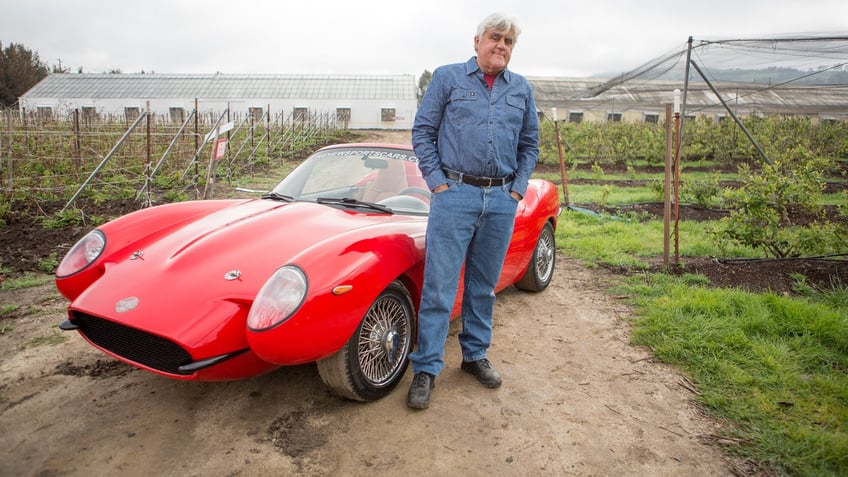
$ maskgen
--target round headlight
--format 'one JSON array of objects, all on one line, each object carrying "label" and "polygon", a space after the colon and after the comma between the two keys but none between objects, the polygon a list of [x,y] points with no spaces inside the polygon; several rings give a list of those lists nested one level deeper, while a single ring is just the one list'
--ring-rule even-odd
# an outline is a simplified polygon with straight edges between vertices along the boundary
[{"label": "round headlight", "polygon": [[99,257],[105,248],[106,240],[104,234],[98,230],[93,230],[86,235],[75,244],[65,256],[57,268],[56,273],[56,277],[66,277],[82,271]]},{"label": "round headlight", "polygon": [[307,282],[305,274],[298,267],[286,265],[277,270],[260,290],[249,312],[247,319],[247,325],[252,330],[261,331],[278,325],[284,322],[293,315],[302,304],[307,292]]}]

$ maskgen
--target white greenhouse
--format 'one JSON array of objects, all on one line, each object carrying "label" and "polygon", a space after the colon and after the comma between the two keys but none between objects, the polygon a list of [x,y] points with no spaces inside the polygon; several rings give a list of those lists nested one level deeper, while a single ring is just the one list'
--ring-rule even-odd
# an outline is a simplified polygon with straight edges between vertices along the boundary
[{"label": "white greenhouse", "polygon": [[417,87],[414,75],[401,75],[213,74],[51,74],[18,99],[21,113],[35,113],[42,117],[65,118],[76,112],[86,119],[117,117],[133,118],[146,110],[161,120],[179,122],[195,109],[200,114],[219,115],[228,110],[233,115],[251,115],[257,119],[306,120],[318,118],[337,122],[340,127],[352,129],[411,129],[417,106]]}]

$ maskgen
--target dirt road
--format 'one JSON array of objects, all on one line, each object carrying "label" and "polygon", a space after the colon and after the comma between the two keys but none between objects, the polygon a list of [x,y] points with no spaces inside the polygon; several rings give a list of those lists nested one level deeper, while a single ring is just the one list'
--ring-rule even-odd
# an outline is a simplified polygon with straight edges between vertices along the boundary
[{"label": "dirt road", "polygon": [[[731,475],[729,462],[714,448],[701,443],[701,439],[715,428],[693,405],[686,381],[671,368],[653,361],[648,351],[629,345],[629,308],[605,294],[607,275],[559,256],[554,281],[546,291],[533,295],[510,288],[500,295],[496,306],[494,343],[489,357],[505,378],[501,389],[484,389],[471,376],[459,371],[458,323],[453,323],[447,347],[446,369],[437,379],[430,409],[416,412],[405,407],[405,397],[411,378],[409,371],[396,391],[381,401],[365,404],[343,401],[326,392],[313,365],[286,368],[248,381],[216,383],[178,382],[130,368],[99,353],[74,333],[63,335],[55,327],[65,317],[65,303],[51,284],[19,291],[0,291],[0,306],[19,305],[13,317],[0,320],[0,476],[80,476],[99,475],[143,476],[364,475],[479,476]],[[408,142],[408,132],[375,134],[369,141]]]},{"label": "dirt road", "polygon": [[538,295],[509,289],[500,295],[495,314],[495,341],[489,355],[504,377],[504,386],[495,390],[483,388],[472,377],[458,370],[460,354],[456,338],[458,323],[453,324],[447,348],[446,369],[438,378],[430,410],[413,412],[404,405],[410,372],[395,392],[381,401],[365,404],[343,401],[326,392],[313,365],[287,368],[247,381],[219,383],[178,382],[136,370],[105,357],[73,333],[63,342],[50,344],[65,304],[50,284],[23,292],[0,292],[0,302],[18,301],[32,312],[10,323],[0,338],[0,476],[147,475],[213,476],[246,475],[660,475],[729,475],[728,464],[717,450],[701,443],[699,437],[712,433],[711,424],[699,414],[681,377],[668,367],[654,362],[647,351],[629,345],[629,309],[600,291],[606,287],[602,274],[560,257],[552,286]]}]

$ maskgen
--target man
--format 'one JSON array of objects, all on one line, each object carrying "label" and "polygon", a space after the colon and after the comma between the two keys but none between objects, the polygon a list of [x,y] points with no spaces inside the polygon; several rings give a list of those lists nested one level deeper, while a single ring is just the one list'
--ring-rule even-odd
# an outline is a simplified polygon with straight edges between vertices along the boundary
[{"label": "man", "polygon": [[474,38],[475,55],[468,62],[443,66],[436,69],[416,115],[412,132],[412,142],[425,180],[433,193],[427,231],[424,279],[419,313],[417,349],[410,355],[414,375],[407,399],[407,406],[418,409],[428,408],[436,377],[444,367],[443,354],[449,326],[449,319],[463,264],[465,268],[461,315],[463,327],[459,337],[463,358],[461,369],[473,375],[486,387],[498,388],[503,380],[486,357],[492,335],[492,316],[495,298],[494,292],[512,233],[517,205],[524,195],[538,156],[538,121],[532,88],[525,78],[506,69],[521,29],[510,17],[494,13],[481,21]]}]

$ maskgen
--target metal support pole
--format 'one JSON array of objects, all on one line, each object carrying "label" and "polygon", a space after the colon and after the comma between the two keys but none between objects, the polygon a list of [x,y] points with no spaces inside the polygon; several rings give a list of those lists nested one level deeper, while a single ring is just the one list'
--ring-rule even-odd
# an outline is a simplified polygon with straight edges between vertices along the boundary
[{"label": "metal support pole", "polygon": [[683,132],[686,114],[686,109],[688,93],[689,78],[691,73],[690,68],[691,55],[692,49],[693,37],[689,36],[687,44],[687,51],[685,71],[684,84],[682,95],[682,101],[680,105],[680,126],[677,135],[677,145],[675,151],[675,157],[680,157],[681,153],[683,138]]},{"label": "metal support pole", "polygon": [[702,71],[694,60],[690,60],[691,65],[693,66],[712,91],[720,101],[723,106],[736,123],[739,126],[761,156],[768,164],[772,165],[772,161],[767,156],[763,150],[751,134],[720,94]]},{"label": "metal support pole", "polygon": [[[206,135],[200,145],[196,150],[195,154],[192,161],[183,173],[181,179],[185,178],[192,166],[195,168],[195,177],[197,177],[198,171],[200,154],[202,150],[209,142],[212,139],[210,135]],[[225,110],[225,112],[220,115],[213,127],[211,131],[217,131],[219,128],[225,116],[229,110]],[[196,135],[195,142],[199,140],[199,135]],[[217,139],[217,133],[214,138]]]},{"label": "metal support pole", "polygon": [[158,171],[165,159],[169,154],[187,127],[189,123],[196,114],[196,109],[188,116],[157,163],[150,173],[148,180],[138,193],[135,199],[139,199],[148,187],[147,182],[153,179],[153,178]]},{"label": "metal support pole", "polygon": [[149,113],[145,112],[140,114],[120,139],[90,175],[75,194],[61,210],[63,212],[72,204],[73,204],[78,197],[93,179],[101,170],[116,151],[122,145],[132,132]]}]

